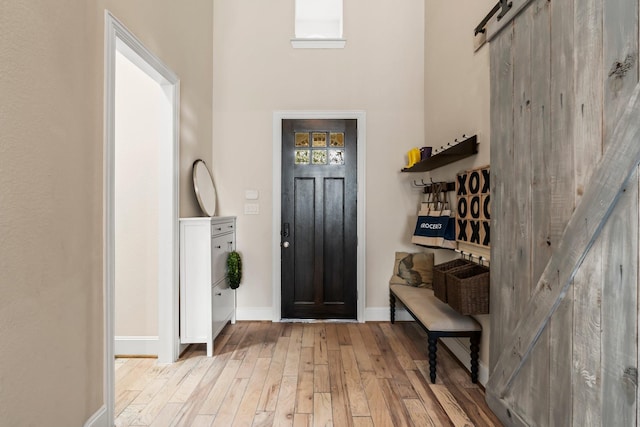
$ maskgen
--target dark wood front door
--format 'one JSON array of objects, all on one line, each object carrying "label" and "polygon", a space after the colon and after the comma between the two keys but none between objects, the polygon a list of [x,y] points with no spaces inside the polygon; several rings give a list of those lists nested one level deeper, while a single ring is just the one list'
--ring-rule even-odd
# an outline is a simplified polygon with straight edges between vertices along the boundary
[{"label": "dark wood front door", "polygon": [[313,318],[320,319],[335,318],[356,319],[357,280],[357,120],[283,120],[282,137],[282,214],[281,222],[282,318]]}]

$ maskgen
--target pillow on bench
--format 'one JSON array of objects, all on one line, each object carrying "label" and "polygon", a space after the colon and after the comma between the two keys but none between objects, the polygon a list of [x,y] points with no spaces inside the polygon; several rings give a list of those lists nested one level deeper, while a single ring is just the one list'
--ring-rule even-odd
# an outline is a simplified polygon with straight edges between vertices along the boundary
[{"label": "pillow on bench", "polygon": [[428,288],[432,290],[433,282],[434,253],[417,252],[419,253],[396,252],[393,274],[390,280],[390,284],[394,284],[407,285],[420,288]]}]

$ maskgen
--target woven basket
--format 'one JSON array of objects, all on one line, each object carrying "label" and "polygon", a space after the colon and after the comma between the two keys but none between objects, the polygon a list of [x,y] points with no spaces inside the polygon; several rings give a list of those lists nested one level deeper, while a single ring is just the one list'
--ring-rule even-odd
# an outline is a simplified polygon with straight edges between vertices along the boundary
[{"label": "woven basket", "polygon": [[489,314],[489,299],[490,271],[488,267],[478,265],[474,265],[466,268],[462,268],[448,272],[446,280],[448,304],[461,314],[465,315],[478,314]]},{"label": "woven basket", "polygon": [[433,287],[434,295],[442,301],[446,303],[448,299],[447,294],[446,273],[452,270],[477,265],[464,259],[456,259],[451,261],[436,265],[433,269]]}]

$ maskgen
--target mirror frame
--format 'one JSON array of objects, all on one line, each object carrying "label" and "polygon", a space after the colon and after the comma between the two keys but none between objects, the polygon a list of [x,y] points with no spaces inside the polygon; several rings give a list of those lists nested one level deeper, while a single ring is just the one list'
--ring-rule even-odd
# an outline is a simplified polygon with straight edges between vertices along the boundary
[{"label": "mirror frame", "polygon": [[[215,216],[217,205],[217,194],[213,179],[211,172],[203,159],[196,159],[192,166],[192,179],[197,201],[203,213],[211,217]],[[205,200],[204,199],[203,190],[207,184],[199,181],[198,176],[198,170],[202,169],[203,167],[209,178],[209,182],[211,186],[213,194],[213,206],[209,209]]]}]

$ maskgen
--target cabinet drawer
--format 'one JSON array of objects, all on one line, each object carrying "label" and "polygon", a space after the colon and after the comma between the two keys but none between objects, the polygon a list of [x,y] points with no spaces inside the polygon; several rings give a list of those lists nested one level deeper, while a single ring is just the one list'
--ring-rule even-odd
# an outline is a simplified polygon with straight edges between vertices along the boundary
[{"label": "cabinet drawer", "polygon": [[215,286],[213,286],[211,295],[212,297],[212,333],[214,337],[219,333],[221,329],[225,326],[226,322],[230,320],[232,316],[235,304],[234,296],[234,292],[224,281]]},{"label": "cabinet drawer", "polygon": [[211,235],[214,236],[235,231],[235,225],[234,221],[225,221],[227,222],[213,223],[211,225]]}]

